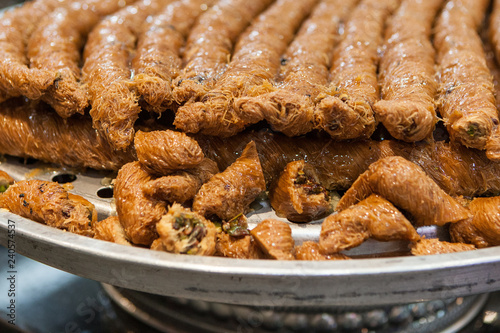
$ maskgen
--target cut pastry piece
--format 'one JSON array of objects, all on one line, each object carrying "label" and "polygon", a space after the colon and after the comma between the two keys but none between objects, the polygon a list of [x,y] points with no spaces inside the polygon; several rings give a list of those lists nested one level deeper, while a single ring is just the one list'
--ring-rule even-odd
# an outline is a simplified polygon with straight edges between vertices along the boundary
[{"label": "cut pastry piece", "polygon": [[329,196],[325,188],[318,183],[318,180],[313,168],[303,160],[299,160],[288,164],[278,180],[277,184],[271,190],[269,195],[270,199],[270,203],[278,216],[284,217],[293,222],[308,222],[322,217],[330,211]]},{"label": "cut pastry piece", "polygon": [[382,241],[400,240],[417,241],[420,237],[412,225],[396,207],[380,196],[372,194],[365,199],[354,205],[340,212],[332,214],[323,221],[319,241],[319,245],[322,252],[326,254],[332,254],[358,246],[370,237]]},{"label": "cut pastry piece", "polygon": [[[165,215],[161,219],[156,226],[162,245],[166,251],[179,254],[202,255],[209,256],[215,254],[215,249],[216,229],[212,222],[208,221],[202,216],[178,204],[173,204]],[[158,248],[158,243],[154,245]]]},{"label": "cut pastry piece", "polygon": [[224,220],[229,220],[247,210],[251,202],[255,200],[260,193],[266,189],[265,182],[260,162],[255,143],[252,140],[245,148],[238,159],[225,170],[214,176],[200,188],[193,201],[193,210],[206,217],[214,216],[215,215]]},{"label": "cut pastry piece", "polygon": [[341,211],[366,198],[374,193],[378,194],[389,201],[397,207],[409,213],[417,226],[430,225],[436,225],[441,226],[447,223],[452,223],[467,219],[471,216],[470,212],[457,201],[446,193],[417,165],[399,156],[392,156],[381,159],[373,164],[361,175],[346,192],[337,205],[336,209]]},{"label": "cut pastry piece", "polygon": [[251,230],[252,235],[259,245],[262,251],[271,259],[286,260],[293,260],[294,258],[293,254],[294,242],[290,226],[285,222],[273,219],[266,219],[258,224],[258,225]]}]

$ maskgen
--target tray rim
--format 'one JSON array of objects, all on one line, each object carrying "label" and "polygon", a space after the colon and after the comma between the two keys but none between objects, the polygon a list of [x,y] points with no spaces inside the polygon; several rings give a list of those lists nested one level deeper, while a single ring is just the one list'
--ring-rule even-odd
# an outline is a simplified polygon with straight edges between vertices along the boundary
[{"label": "tray rim", "polygon": [[[14,221],[15,229],[16,252],[43,263],[73,274],[122,287],[161,295],[194,298],[208,301],[250,305],[256,304],[288,306],[349,305],[378,305],[471,295],[500,289],[500,279],[496,279],[500,271],[500,252],[497,247],[457,253],[415,257],[374,258],[342,261],[283,261],[240,259],[180,255],[121,245],[85,237],[60,230],[30,220],[0,209],[0,245],[8,246],[7,232],[9,220]],[[328,287],[338,285],[333,291]],[[101,269],[103,265],[110,269]],[[322,294],[317,292],[325,288]]]}]

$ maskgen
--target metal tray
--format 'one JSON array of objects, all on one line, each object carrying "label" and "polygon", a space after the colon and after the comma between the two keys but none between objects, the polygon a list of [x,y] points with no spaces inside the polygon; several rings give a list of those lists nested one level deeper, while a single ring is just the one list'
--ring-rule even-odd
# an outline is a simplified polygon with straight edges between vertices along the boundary
[{"label": "metal tray", "polygon": [[[498,248],[491,248],[452,254],[416,257],[399,257],[318,262],[257,260],[244,260],[225,258],[178,255],[125,246],[88,238],[59,230],[29,220],[0,209],[0,244],[10,248],[15,248],[15,252],[70,273],[121,287],[156,294],[235,304],[268,306],[272,307],[347,306],[366,306],[404,303],[477,294],[500,289],[500,252]],[[7,171],[17,180],[29,177],[51,180],[73,178],[73,192],[84,196],[95,204],[102,216],[110,215],[114,211],[112,198],[104,198],[99,193],[106,193],[113,175],[94,172],[79,173],[74,170],[53,168],[41,163],[7,156],[0,164],[0,169]],[[297,242],[316,237],[320,226],[318,222],[306,225],[293,224],[292,231]],[[385,245],[393,249],[399,245],[394,243],[368,242],[358,252],[384,252]],[[258,211],[249,217],[254,224],[273,213],[263,203]],[[9,228],[16,231],[9,234]]]}]

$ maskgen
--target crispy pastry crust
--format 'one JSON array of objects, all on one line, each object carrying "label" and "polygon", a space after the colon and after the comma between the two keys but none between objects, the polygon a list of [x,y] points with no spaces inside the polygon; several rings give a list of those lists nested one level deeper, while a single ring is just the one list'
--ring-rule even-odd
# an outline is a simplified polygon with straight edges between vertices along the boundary
[{"label": "crispy pastry crust", "polygon": [[377,240],[384,241],[399,240],[418,241],[420,237],[412,225],[396,207],[380,196],[372,194],[360,202],[326,218],[322,224],[319,242],[319,246],[322,252],[328,254],[332,254],[358,246],[366,240],[371,237]]},{"label": "crispy pastry crust", "polygon": [[347,260],[352,259],[347,256],[343,254],[339,253],[329,254],[323,254],[319,245],[317,242],[310,241],[306,241],[300,245],[295,247],[295,260],[312,260],[316,261],[321,260]]},{"label": "crispy pastry crust", "polygon": [[495,106],[494,89],[491,75],[488,69],[481,39],[477,32],[483,20],[489,1],[483,0],[454,0],[447,3],[437,20],[434,44],[437,50],[437,61],[439,68],[440,82],[439,95],[440,93],[439,111],[446,125],[452,141],[474,148],[485,149],[493,129],[500,123],[497,110]]},{"label": "crispy pastry crust", "polygon": [[278,72],[280,64],[280,58],[303,20],[310,12],[317,0],[296,1],[292,0],[278,0],[265,12],[258,17],[239,39],[232,56],[232,59],[223,75],[217,82],[214,88],[205,95],[200,102],[188,103],[178,109],[174,123],[177,128],[189,133],[201,133],[220,136],[231,136],[243,130],[247,124],[257,122],[262,119],[262,114],[243,113],[234,108],[234,99],[245,95],[255,86],[261,85],[266,81],[273,81]]},{"label": "crispy pastry crust", "polygon": [[262,259],[266,257],[264,255],[254,239],[252,235],[247,235],[243,237],[233,237],[224,232],[222,232],[217,234],[216,253],[221,256],[233,258],[248,259]]},{"label": "crispy pastry crust", "polygon": [[85,236],[94,237],[94,232],[93,227],[97,220],[97,212],[92,204],[82,197],[68,193],[59,183],[37,180],[22,180],[12,185],[2,194],[0,194],[0,207],[7,209],[13,213],[47,225]]},{"label": "crispy pastry crust", "polygon": [[500,245],[500,197],[496,196],[497,197],[482,197],[474,198],[470,203],[468,207],[472,213],[472,218],[458,223],[455,225],[450,226],[450,233],[453,241],[473,244],[478,248]]},{"label": "crispy pastry crust", "polygon": [[125,234],[123,227],[120,222],[118,216],[111,216],[96,223],[95,226],[95,233],[94,238],[106,241],[112,242],[123,245],[132,246]]},{"label": "crispy pastry crust", "polygon": [[280,176],[276,185],[271,190],[269,196],[271,205],[278,216],[284,217],[293,222],[309,222],[317,219],[323,216],[330,210],[329,197],[324,187],[319,184],[318,180],[313,168],[306,164],[302,159],[298,161],[290,162]]},{"label": "crispy pastry crust", "polygon": [[260,193],[266,189],[265,182],[260,162],[255,143],[252,140],[246,147],[237,160],[222,172],[217,174],[201,187],[199,191],[196,195],[193,202],[193,210],[206,217],[215,215],[224,220],[228,220],[247,210],[250,204]]},{"label": "crispy pastry crust", "polygon": [[206,158],[198,165],[191,169],[174,173],[169,175],[160,177],[147,182],[143,186],[143,190],[146,195],[156,199],[172,203],[184,203],[194,198],[194,197],[204,183],[205,183],[213,176],[219,172],[216,162]]},{"label": "crispy pastry crust", "polygon": [[137,39],[143,23],[148,16],[155,13],[173,0],[140,0],[134,4],[126,7],[116,13],[101,21],[90,33],[84,51],[84,64],[82,70],[83,78],[87,85],[92,108],[90,114],[93,120],[93,125],[116,149],[124,150],[132,143],[135,131],[133,126],[141,110],[136,92],[132,90],[131,70],[129,66],[129,62],[135,50]]},{"label": "crispy pastry crust", "polygon": [[255,240],[259,245],[261,249],[269,259],[288,260],[293,260],[294,258],[293,252],[294,246],[294,242],[290,226],[285,222],[273,219],[266,219],[260,223],[250,231]]},{"label": "crispy pastry crust", "polygon": [[34,99],[39,99],[47,88],[49,88],[57,77],[57,73],[52,72],[44,69],[29,68],[29,61],[26,46],[31,35],[40,21],[57,7],[61,6],[61,2],[57,0],[41,0],[24,3],[26,4],[8,11],[0,18],[0,103],[12,97],[23,96]]},{"label": "crispy pastry crust", "polygon": [[166,212],[166,203],[162,201],[156,200],[145,196],[142,189],[143,184],[151,180],[151,177],[138,161],[125,164],[119,171],[114,183],[114,196],[116,207],[117,215],[125,231],[126,237],[134,244],[150,246],[153,241],[158,237],[156,230],[156,225]]},{"label": "crispy pastry crust", "polygon": [[395,14],[390,20],[386,33],[385,49],[380,64],[379,73],[379,81],[381,88],[382,100],[374,104],[374,110],[378,118],[394,138],[409,142],[419,141],[430,137],[437,121],[434,98],[437,92],[438,85],[435,75],[435,52],[430,40],[432,26],[436,15],[442,4],[442,0],[421,1],[415,0],[408,0],[403,2]]},{"label": "crispy pastry crust", "polygon": [[252,20],[272,2],[271,0],[221,0],[200,17],[197,24],[195,24],[188,38],[183,56],[185,64],[181,75],[174,80],[173,89],[173,95],[176,102],[180,104],[189,101],[197,101],[213,88],[216,82],[225,71],[231,55],[236,40]]},{"label": "crispy pastry crust", "polygon": [[102,137],[93,129],[90,118],[77,116],[67,119],[62,119],[43,103],[29,102],[19,99],[15,99],[0,104],[0,132],[2,136],[0,143],[0,153],[23,157],[31,157],[45,161],[72,167],[87,167],[102,170],[117,170],[125,163],[134,159],[134,152],[130,149],[123,151],[117,151]]},{"label": "crispy pastry crust", "polygon": [[333,95],[323,99],[317,106],[315,115],[317,126],[327,132],[333,139],[340,140],[359,138],[369,138],[376,128],[376,122],[372,107],[379,97],[379,92],[377,76],[378,54],[378,48],[382,45],[384,28],[386,20],[399,4],[398,0],[364,0],[356,7],[346,25],[343,39],[337,47],[335,52],[331,69],[331,83]]},{"label": "crispy pastry crust", "polygon": [[473,245],[461,243],[452,243],[435,239],[423,239],[413,244],[411,248],[411,253],[416,256],[451,253],[475,250],[475,247]]},{"label": "crispy pastry crust", "polygon": [[384,158],[374,163],[357,179],[340,200],[337,205],[336,210],[342,211],[373,194],[378,194],[400,208],[411,214],[417,226],[430,225],[436,225],[441,226],[450,222],[456,222],[467,219],[471,216],[470,212],[445,192],[417,165],[399,156]]},{"label": "crispy pastry crust", "polygon": [[[295,136],[304,134],[312,130],[314,126],[314,110],[315,102],[320,94],[326,89],[330,64],[334,48],[338,41],[340,24],[347,19],[357,0],[325,0],[317,5],[309,18],[302,26],[285,54],[281,59],[281,69],[279,78],[284,80],[276,86],[276,90],[263,95],[242,97],[235,100],[235,107],[243,113],[261,114],[274,130],[281,132],[288,136]],[[269,88],[263,87],[255,89],[264,91]]]},{"label": "crispy pastry crust", "polygon": [[160,113],[173,104],[172,90],[171,88],[172,80],[180,74],[182,68],[181,49],[184,45],[188,34],[198,16],[214,3],[214,0],[181,0],[173,3],[165,7],[161,13],[153,18],[151,23],[147,24],[143,33],[139,36],[136,54],[132,62],[132,66],[135,73],[134,84],[140,97],[143,101],[142,106],[148,110]]},{"label": "crispy pastry crust", "polygon": [[88,104],[88,97],[80,82],[81,73],[79,64],[81,60],[81,52],[89,32],[99,21],[104,16],[112,13],[134,0],[117,1],[113,0],[88,0],[59,7],[44,18],[38,25],[28,41],[28,56],[31,68],[49,71],[58,76],[53,85],[52,84],[41,98],[51,105],[60,116],[66,118],[76,113],[83,114]]},{"label": "crispy pastry crust", "polygon": [[139,161],[148,172],[159,175],[166,175],[175,171],[193,168],[203,161],[204,156],[202,151],[196,140],[188,136],[184,133],[170,130],[165,131],[137,132],[134,139],[135,150]]}]

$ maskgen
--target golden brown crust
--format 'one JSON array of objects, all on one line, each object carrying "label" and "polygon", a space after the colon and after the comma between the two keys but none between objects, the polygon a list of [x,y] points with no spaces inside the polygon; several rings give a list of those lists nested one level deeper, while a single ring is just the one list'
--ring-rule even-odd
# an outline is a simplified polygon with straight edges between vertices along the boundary
[{"label": "golden brown crust", "polygon": [[144,100],[142,104],[145,109],[156,112],[162,112],[173,103],[171,87],[172,80],[180,74],[182,68],[181,49],[184,45],[187,35],[198,16],[216,1],[210,0],[186,0],[174,2],[164,8],[162,12],[154,17],[150,23],[146,25],[138,40],[137,50],[132,65],[135,73],[134,78],[134,83],[139,95]]},{"label": "golden brown crust", "polygon": [[[202,255],[209,256],[215,254],[216,229],[212,222],[208,221],[200,215],[178,204],[173,204],[157,224],[156,227],[165,251],[181,254]],[[155,244],[155,249],[159,248],[158,244]]]},{"label": "golden brown crust", "polygon": [[270,259],[287,260],[293,260],[294,258],[293,252],[294,246],[294,242],[290,226],[285,222],[273,219],[266,219],[260,223],[250,231],[255,240],[259,245],[261,249]]},{"label": "golden brown crust", "polygon": [[48,225],[74,233],[86,236],[93,237],[94,233],[93,227],[97,219],[97,214],[94,206],[82,197],[70,194],[59,183],[37,180],[22,180],[12,185],[2,194],[0,194],[0,207],[7,209],[13,213]]},{"label": "golden brown crust", "polygon": [[215,215],[224,220],[228,220],[247,210],[250,204],[261,192],[265,190],[265,182],[260,162],[255,143],[252,141],[246,147],[239,158],[224,171],[213,176],[208,182],[204,184],[196,195],[193,202],[193,210],[206,217]]},{"label": "golden brown crust", "polygon": [[324,187],[319,184],[318,180],[313,168],[302,160],[290,162],[280,176],[276,185],[270,191],[269,196],[271,205],[279,217],[284,217],[293,222],[308,222],[322,217],[330,210],[329,197]]},{"label": "golden brown crust", "polygon": [[57,74],[57,78],[41,98],[52,106],[59,115],[66,118],[76,113],[83,114],[88,104],[88,97],[80,82],[81,74],[79,64],[81,60],[81,52],[89,32],[99,21],[102,17],[116,11],[134,0],[119,1],[111,0],[100,1],[92,0],[85,0],[78,6],[74,5],[59,7],[44,18],[36,28],[28,42],[28,56],[31,68],[50,71]]},{"label": "golden brown crust", "polygon": [[195,167],[203,161],[204,156],[202,151],[196,140],[188,136],[184,133],[168,130],[165,131],[137,132],[134,139],[135,150],[139,161],[146,170],[152,174],[165,175],[178,170],[190,169]]},{"label": "golden brown crust", "polygon": [[500,196],[493,197],[475,198],[470,202],[469,207],[472,214],[472,218],[461,222],[456,226],[450,226],[450,233],[454,242],[462,242],[474,244],[476,247],[480,248],[500,245],[500,213],[498,208],[500,205]]},{"label": "golden brown crust", "polygon": [[358,246],[370,237],[380,241],[402,240],[417,241],[420,237],[412,225],[396,207],[380,196],[372,194],[365,199],[354,205],[340,212],[331,215],[323,221],[319,241],[319,245],[322,252],[326,254],[332,254]]},{"label": "golden brown crust", "polygon": [[[347,18],[357,1],[353,0],[346,1],[338,0],[325,0],[317,5],[308,19],[301,27],[295,38],[281,59],[281,70],[279,76],[283,81],[278,84],[275,91],[263,95],[242,97],[235,100],[235,107],[240,108],[242,113],[261,113],[273,130],[281,132],[288,136],[295,136],[304,134],[312,130],[314,126],[314,104],[319,94],[324,91],[328,82],[329,67],[334,48],[339,38],[339,28],[342,22]],[[263,90],[267,88],[263,87],[255,90]]]},{"label": "golden brown crust", "polygon": [[377,123],[371,106],[379,99],[379,92],[377,76],[378,54],[378,49],[383,43],[383,32],[386,20],[399,4],[398,0],[363,0],[354,10],[346,25],[343,39],[337,47],[334,55],[331,70],[331,83],[333,94],[320,101],[316,108],[315,114],[317,127],[325,131],[336,140],[341,140],[357,138],[369,138],[374,131]]},{"label": "golden brown crust", "polygon": [[142,187],[145,194],[156,199],[172,203],[184,203],[194,198],[194,197],[202,185],[207,182],[210,178],[219,172],[217,165],[215,162],[209,159],[205,158],[199,165],[192,169],[157,178],[147,182]]},{"label": "golden brown crust", "polygon": [[136,92],[130,89],[133,85],[129,63],[135,49],[138,34],[143,23],[148,16],[153,14],[172,0],[140,0],[134,4],[126,7],[116,13],[101,21],[90,33],[84,50],[82,76],[87,85],[92,107],[90,113],[93,120],[93,125],[102,135],[106,137],[116,149],[124,150],[132,143],[134,135],[134,124],[141,110]]},{"label": "golden brown crust", "polygon": [[309,241],[305,241],[300,245],[295,247],[295,260],[315,260],[313,261],[321,260],[348,260],[352,258],[340,253],[328,254],[323,254],[319,245],[317,242]]},{"label": "golden brown crust", "polygon": [[91,120],[86,117],[74,117],[67,119],[63,119],[55,115],[53,111],[40,103],[23,101],[19,98],[2,103],[0,107],[0,132],[2,136],[0,143],[0,153],[24,157],[32,157],[45,161],[67,166],[109,170],[117,170],[125,163],[134,159],[134,153],[131,149],[124,151],[117,151],[102,137],[93,129]]},{"label": "golden brown crust", "polygon": [[277,0],[269,9],[259,16],[245,32],[240,36],[227,69],[218,81],[214,88],[205,95],[200,102],[186,104],[177,110],[174,126],[186,132],[195,133],[201,132],[208,135],[231,136],[243,130],[247,124],[255,123],[262,119],[261,115],[252,113],[243,113],[234,108],[234,99],[245,95],[255,86],[260,86],[266,81],[273,81],[278,72],[280,64],[280,57],[286,49],[287,45],[293,38],[296,30],[318,0],[295,1],[291,0]]},{"label": "golden brown crust", "polygon": [[427,255],[440,254],[460,252],[474,250],[476,249],[473,245],[461,243],[452,243],[435,239],[426,239],[424,238],[419,241],[413,244],[412,243],[411,251],[412,255],[418,256],[423,255]]},{"label": "golden brown crust", "polygon": [[440,81],[439,94],[440,92],[439,111],[446,125],[452,141],[474,148],[485,149],[488,140],[494,127],[500,123],[495,103],[493,83],[489,69],[488,69],[481,39],[477,32],[483,20],[489,1],[483,0],[455,0],[447,2],[437,21],[434,43],[437,50],[437,62],[439,67]]},{"label": "golden brown crust", "polygon": [[379,67],[379,81],[381,88],[382,100],[374,104],[374,110],[378,118],[394,138],[409,142],[418,141],[431,137],[437,119],[434,100],[438,86],[435,76],[435,52],[430,40],[431,30],[436,15],[442,4],[442,0],[424,1],[410,0],[403,2],[395,14],[389,21],[386,33],[385,49]]},{"label": "golden brown crust", "polygon": [[149,246],[158,236],[156,230],[156,224],[166,212],[166,203],[145,196],[142,189],[143,184],[150,181],[151,177],[138,161],[125,164],[119,171],[114,184],[114,196],[117,214],[122,225],[125,231],[126,236],[132,243]]},{"label": "golden brown crust", "polygon": [[120,222],[118,216],[111,216],[96,223],[95,226],[95,233],[94,238],[119,244],[123,245],[132,246],[125,234],[123,227]]},{"label": "golden brown crust", "polygon": [[220,232],[217,236],[216,251],[217,255],[233,258],[248,259],[261,259],[265,257],[257,244],[251,235],[247,235],[242,237],[233,237],[224,232]]},{"label": "golden brown crust", "polygon": [[341,211],[366,198],[373,193],[379,194],[396,206],[408,212],[412,217],[417,226],[430,225],[436,225],[441,226],[447,223],[464,220],[470,217],[470,212],[445,192],[417,165],[399,156],[394,156],[381,159],[370,166],[353,184],[346,192],[337,205],[336,209]]},{"label": "golden brown crust", "polygon": [[180,104],[189,100],[194,101],[199,100],[203,95],[214,87],[215,83],[225,71],[228,62],[235,42],[242,32],[253,19],[257,15],[267,7],[272,1],[268,0],[256,0],[252,1],[242,0],[226,0],[220,1],[200,17],[190,33],[183,56],[185,64],[182,73],[173,83],[173,95],[176,102]]},{"label": "golden brown crust", "polygon": [[58,74],[44,69],[29,68],[29,62],[26,52],[26,46],[29,38],[40,21],[57,7],[61,5],[58,0],[41,0],[28,2],[23,5],[7,11],[0,19],[0,103],[10,98],[23,95],[33,99],[39,99],[47,88],[52,85]]}]

